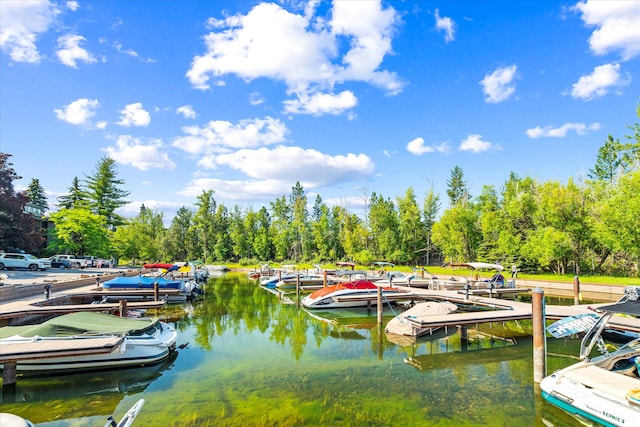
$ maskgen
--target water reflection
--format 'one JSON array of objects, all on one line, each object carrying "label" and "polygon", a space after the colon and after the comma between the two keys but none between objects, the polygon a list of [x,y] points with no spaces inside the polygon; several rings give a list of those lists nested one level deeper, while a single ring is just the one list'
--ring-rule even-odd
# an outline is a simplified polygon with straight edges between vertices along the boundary
[{"label": "water reflection", "polygon": [[[572,426],[576,420],[542,400],[533,381],[532,369],[531,322],[511,322],[480,326],[462,331],[455,327],[444,329],[439,334],[415,340],[396,342],[384,334],[384,326],[401,308],[385,308],[382,325],[377,324],[376,310],[362,309],[307,311],[299,303],[300,297],[295,293],[280,295],[267,291],[239,272],[210,279],[203,300],[196,303],[169,307],[153,314],[173,323],[181,334],[178,343],[182,347],[172,361],[153,370],[128,373],[116,371],[98,376],[73,376],[69,378],[18,379],[19,392],[13,400],[3,400],[1,411],[12,412],[48,427],[105,425],[96,421],[95,415],[115,413],[120,416],[139,397],[147,401],[135,424],[142,426],[322,426],[326,425],[365,426],[411,425],[416,426]],[[565,355],[577,355],[576,341],[548,341],[550,370],[573,363]]]}]

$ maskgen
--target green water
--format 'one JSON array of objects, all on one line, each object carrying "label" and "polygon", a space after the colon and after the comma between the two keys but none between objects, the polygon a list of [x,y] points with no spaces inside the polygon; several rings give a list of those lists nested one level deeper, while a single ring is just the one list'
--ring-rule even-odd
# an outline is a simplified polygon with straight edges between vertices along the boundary
[{"label": "green water", "polygon": [[[177,326],[183,348],[162,365],[128,370],[41,378],[18,378],[16,393],[3,393],[0,412],[9,412],[28,418],[40,427],[82,426],[104,426],[107,416],[113,414],[117,420],[141,397],[147,401],[133,426],[535,426],[579,426],[577,420],[544,401],[534,380],[530,322],[507,322],[468,330],[468,343],[464,346],[456,327],[441,331],[431,337],[414,342],[391,343],[376,322],[376,313],[361,309],[337,310],[308,313],[298,303],[294,293],[283,298],[261,288],[241,274],[228,274],[208,282],[204,301],[184,306],[173,306],[156,314]],[[579,341],[548,340],[548,372],[575,362],[567,356],[578,355]],[[401,309],[385,309],[384,324]]]}]

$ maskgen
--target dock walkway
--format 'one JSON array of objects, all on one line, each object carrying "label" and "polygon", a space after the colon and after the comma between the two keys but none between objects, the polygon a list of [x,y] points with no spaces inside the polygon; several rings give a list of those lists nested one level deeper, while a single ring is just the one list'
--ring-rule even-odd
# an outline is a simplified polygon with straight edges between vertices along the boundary
[{"label": "dock walkway", "polygon": [[[462,297],[457,290],[449,291],[441,291],[413,288],[403,288],[411,291],[419,298],[429,300],[438,299],[445,300],[460,304],[471,303],[487,307],[492,310],[457,313],[430,316],[426,319],[409,319],[415,326],[423,328],[427,327],[458,326],[474,324],[532,319],[532,304],[528,303],[506,299],[489,298],[480,296],[469,296],[469,298]],[[598,306],[611,304],[611,302],[598,304],[562,306],[556,305],[545,305],[545,319],[557,320],[567,317],[585,313],[593,313]],[[634,318],[616,317],[610,324],[621,329],[640,332],[640,320]]]}]

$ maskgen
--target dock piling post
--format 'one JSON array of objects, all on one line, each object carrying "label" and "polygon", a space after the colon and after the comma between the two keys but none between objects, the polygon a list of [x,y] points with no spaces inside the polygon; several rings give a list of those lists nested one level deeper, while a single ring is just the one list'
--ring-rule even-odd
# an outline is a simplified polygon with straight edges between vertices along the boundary
[{"label": "dock piling post", "polygon": [[533,337],[533,343],[534,379],[535,382],[540,383],[546,374],[546,342],[545,319],[545,311],[544,292],[541,288],[537,288],[532,291],[532,315]]},{"label": "dock piling post", "polygon": [[575,276],[574,277],[573,285],[574,295],[574,305],[578,305],[579,304],[581,299],[580,290],[580,281],[578,275],[577,275]]},{"label": "dock piling post", "polygon": [[327,286],[327,272],[325,269],[323,272],[323,288],[326,288]]},{"label": "dock piling post", "polygon": [[469,300],[470,285],[468,283],[466,284],[465,285],[465,300]]},{"label": "dock piling post", "polygon": [[17,375],[17,361],[14,360],[4,361],[3,376],[3,390],[10,389],[11,387],[15,387]]},{"label": "dock piling post", "polygon": [[156,301],[156,303],[159,299],[159,285],[157,281],[155,282],[154,283],[154,301]]},{"label": "dock piling post", "polygon": [[382,323],[382,312],[383,308],[382,301],[382,287],[378,286],[377,289],[377,320],[379,325],[383,324]]},{"label": "dock piling post", "polygon": [[120,302],[119,303],[120,317],[126,317],[127,315],[127,301],[126,299],[122,299],[118,301]]},{"label": "dock piling post", "polygon": [[296,276],[296,292],[299,296],[300,290],[300,276],[298,273]]}]

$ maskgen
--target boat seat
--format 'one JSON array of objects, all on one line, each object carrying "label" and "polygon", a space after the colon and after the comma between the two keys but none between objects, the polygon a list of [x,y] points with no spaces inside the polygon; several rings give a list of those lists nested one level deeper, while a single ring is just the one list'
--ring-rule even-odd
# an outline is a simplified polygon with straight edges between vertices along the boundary
[{"label": "boat seat", "polygon": [[633,389],[640,388],[640,379],[619,373],[609,371],[594,365],[587,365],[566,372],[564,376],[569,379],[581,383],[590,388],[601,391],[609,395],[614,396],[619,399],[625,400],[628,392]]}]

